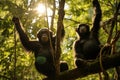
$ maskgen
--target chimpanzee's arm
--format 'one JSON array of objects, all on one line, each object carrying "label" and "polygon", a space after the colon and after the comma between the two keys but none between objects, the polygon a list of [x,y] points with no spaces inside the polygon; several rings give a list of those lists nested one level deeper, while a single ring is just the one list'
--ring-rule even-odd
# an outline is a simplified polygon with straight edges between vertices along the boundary
[{"label": "chimpanzee's arm", "polygon": [[93,38],[98,39],[99,38],[99,34],[100,24],[102,13],[101,12],[101,8],[99,3],[98,0],[93,0],[94,13],[94,17],[93,26],[91,33],[91,37],[95,37]]},{"label": "chimpanzee's arm", "polygon": [[37,41],[30,41],[27,35],[22,28],[22,26],[18,18],[14,17],[13,17],[12,21],[14,22],[17,32],[18,31],[20,39],[22,44],[25,48],[25,49],[29,51],[33,51],[35,48],[35,44],[37,47],[36,42]]},{"label": "chimpanzee's arm", "polygon": [[76,59],[80,58],[83,59],[84,59],[84,55],[82,54],[84,54],[82,48],[83,50],[82,45],[84,44],[80,44],[80,42],[79,41],[75,41],[74,46],[75,47],[73,47],[75,52],[74,53]]}]

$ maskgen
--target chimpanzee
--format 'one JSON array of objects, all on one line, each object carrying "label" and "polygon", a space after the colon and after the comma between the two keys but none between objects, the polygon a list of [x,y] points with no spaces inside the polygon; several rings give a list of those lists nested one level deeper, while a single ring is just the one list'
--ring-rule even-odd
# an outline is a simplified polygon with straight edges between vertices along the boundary
[{"label": "chimpanzee", "polygon": [[[52,50],[51,45],[52,43],[53,50],[55,50],[55,42],[56,36],[53,35],[53,32],[46,28],[40,29],[37,34],[38,40],[34,41],[29,40],[28,36],[27,35],[22,28],[22,26],[20,22],[19,18],[15,17],[14,16],[12,20],[14,23],[17,31],[18,31],[21,42],[23,46],[24,46],[26,50],[34,52],[35,60],[35,66],[38,71],[39,72],[47,76],[48,77],[54,76],[55,74],[55,68],[53,60],[53,58],[51,50]],[[61,72],[67,70],[68,70],[68,66],[67,63],[63,62],[60,65],[61,68],[60,69]],[[61,38],[63,38],[65,34],[64,27],[62,27]],[[51,44],[50,42],[50,37],[51,38]]]},{"label": "chimpanzee", "polygon": [[82,59],[86,60],[90,60],[97,59],[95,58],[99,55],[100,49],[99,33],[100,25],[101,17],[102,15],[100,5],[98,1],[99,0],[93,0],[93,5],[95,13],[93,24],[93,26],[90,32],[89,25],[85,24],[80,24],[76,30],[77,33],[79,37],[78,40],[75,41],[74,46],[74,48],[73,46],[75,53],[74,51],[75,57],[75,63],[77,67],[81,67],[80,66],[79,60]]}]

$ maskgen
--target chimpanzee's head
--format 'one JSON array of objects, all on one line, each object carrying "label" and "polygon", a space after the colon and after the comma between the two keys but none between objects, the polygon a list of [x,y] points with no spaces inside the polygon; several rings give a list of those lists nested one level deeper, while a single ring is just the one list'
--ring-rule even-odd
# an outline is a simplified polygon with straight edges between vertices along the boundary
[{"label": "chimpanzee's head", "polygon": [[49,37],[49,33],[51,38],[52,38],[52,31],[48,30],[50,29],[44,28],[42,29],[40,29],[37,33],[37,38],[38,38],[40,43],[46,43],[50,40]]},{"label": "chimpanzee's head", "polygon": [[77,27],[79,28],[76,28],[76,32],[77,32],[79,36],[83,36],[83,37],[90,33],[90,30],[88,25],[86,24],[81,24]]}]

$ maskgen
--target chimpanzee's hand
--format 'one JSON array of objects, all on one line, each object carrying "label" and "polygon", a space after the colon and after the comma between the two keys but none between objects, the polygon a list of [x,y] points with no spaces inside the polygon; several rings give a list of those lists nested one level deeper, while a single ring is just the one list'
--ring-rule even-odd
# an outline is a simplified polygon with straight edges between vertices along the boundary
[{"label": "chimpanzee's hand", "polygon": [[12,20],[14,23],[19,23],[19,18],[17,17],[13,17]]},{"label": "chimpanzee's hand", "polygon": [[93,0],[93,7],[100,6],[98,0]]}]

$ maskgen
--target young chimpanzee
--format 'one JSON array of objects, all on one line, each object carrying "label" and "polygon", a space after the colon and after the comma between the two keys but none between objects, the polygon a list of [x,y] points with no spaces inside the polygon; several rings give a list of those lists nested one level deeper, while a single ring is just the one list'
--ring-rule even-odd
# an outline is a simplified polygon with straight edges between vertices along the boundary
[{"label": "young chimpanzee", "polygon": [[96,59],[96,58],[98,55],[100,51],[100,47],[99,34],[100,24],[102,13],[101,15],[101,10],[100,5],[98,1],[99,0],[93,0],[93,5],[95,13],[93,24],[93,29],[92,27],[91,32],[88,25],[86,24],[80,24],[76,30],[77,33],[79,37],[78,40],[76,40],[74,45],[75,57],[76,58],[75,63],[77,67],[80,67],[79,59],[89,60]]},{"label": "young chimpanzee", "polygon": [[[54,76],[55,74],[55,68],[53,60],[53,58],[51,50],[52,50],[51,47],[52,46],[50,46],[52,43],[53,51],[55,48],[55,42],[56,36],[53,36],[52,31],[48,30],[47,28],[41,29],[39,30],[37,34],[38,40],[34,41],[30,41],[27,35],[22,28],[22,26],[19,19],[17,17],[13,17],[12,21],[14,22],[17,32],[18,31],[21,42],[25,48],[26,50],[34,52],[35,60],[35,66],[38,71],[39,72],[47,76],[48,77]],[[60,70],[61,72],[67,70],[68,70],[68,66],[67,63],[63,62],[60,65]],[[64,27],[62,27],[61,38],[63,38],[65,34]],[[51,44],[50,44],[50,39],[51,37]]]}]

